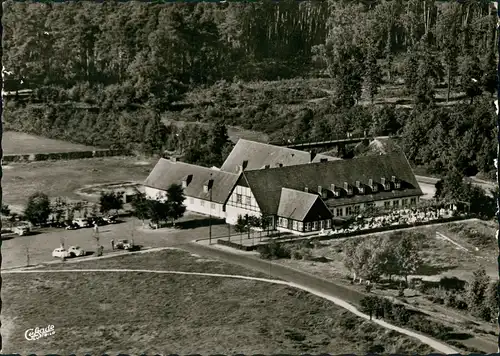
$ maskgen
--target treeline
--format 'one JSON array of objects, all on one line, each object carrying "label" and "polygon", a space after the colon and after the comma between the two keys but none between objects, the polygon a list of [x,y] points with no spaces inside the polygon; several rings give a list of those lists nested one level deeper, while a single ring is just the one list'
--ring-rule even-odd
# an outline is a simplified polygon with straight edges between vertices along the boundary
[{"label": "treeline", "polygon": [[[494,109],[488,98],[496,89],[496,15],[490,1],[444,2],[432,0],[400,0],[299,2],[291,0],[277,2],[267,1],[251,3],[179,3],[165,4],[107,1],[101,4],[88,2],[51,3],[5,2],[4,7],[3,65],[6,71],[6,91],[26,87],[35,91],[24,99],[8,98],[4,116],[5,128],[65,139],[75,142],[115,148],[129,147],[149,154],[163,149],[187,151],[175,127],[161,128],[161,116],[234,125],[265,132],[274,140],[311,140],[329,138],[349,132],[377,134],[403,133],[402,144],[412,162],[426,165],[436,173],[443,173],[451,166],[458,165],[464,174],[490,170],[495,149]],[[382,108],[359,104],[362,97],[372,103],[382,90],[401,83],[412,101],[410,108]],[[444,86],[449,94],[463,92],[466,100],[459,106],[446,109],[437,108],[436,90]],[[274,84],[249,89],[245,82],[295,78],[279,88]],[[328,88],[320,88],[319,81],[305,85],[306,78],[327,76]],[[202,144],[189,153],[194,161],[202,161]],[[200,127],[183,136],[196,142]],[[185,108],[178,104],[187,99],[192,105]],[[310,100],[328,96],[324,101]]]}]

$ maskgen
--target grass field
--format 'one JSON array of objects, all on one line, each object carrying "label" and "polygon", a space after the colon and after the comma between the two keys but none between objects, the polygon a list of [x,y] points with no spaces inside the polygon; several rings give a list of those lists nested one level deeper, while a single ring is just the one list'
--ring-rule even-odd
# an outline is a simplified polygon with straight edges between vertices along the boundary
[{"label": "grass field", "polygon": [[[71,273],[3,275],[3,302],[10,307],[3,310],[2,318],[3,352],[76,354],[91,353],[163,354],[266,353],[364,353],[372,351],[388,353],[431,353],[431,349],[411,339],[359,318],[318,297],[288,287],[273,285],[262,282],[199,276],[135,273],[92,272],[82,273]],[[24,333],[28,328],[43,327],[49,324],[55,325],[55,334],[34,342],[25,340]],[[163,262],[154,262],[144,254],[142,263],[138,260],[130,263],[125,258],[119,262],[123,269],[136,265],[161,267]],[[196,265],[197,257],[187,257],[182,265],[169,264],[169,269],[183,269],[189,265]],[[222,268],[212,269],[215,263],[204,267],[205,272],[220,272]],[[223,270],[240,273],[230,265]],[[110,267],[109,260],[99,267]]]},{"label": "grass field", "polygon": [[143,181],[154,166],[157,160],[141,160],[131,157],[108,157],[102,158],[62,161],[19,163],[14,163],[3,166],[3,174],[2,183],[4,203],[10,205],[13,210],[22,208],[26,203],[29,196],[37,191],[41,191],[52,197],[66,197],[70,199],[83,199],[74,191],[87,185],[121,181]]},{"label": "grass field", "polygon": [[3,132],[2,141],[2,146],[4,154],[20,154],[43,153],[74,152],[72,151],[85,151],[94,150],[95,147],[71,143],[66,141],[50,139],[48,138],[12,131]]}]

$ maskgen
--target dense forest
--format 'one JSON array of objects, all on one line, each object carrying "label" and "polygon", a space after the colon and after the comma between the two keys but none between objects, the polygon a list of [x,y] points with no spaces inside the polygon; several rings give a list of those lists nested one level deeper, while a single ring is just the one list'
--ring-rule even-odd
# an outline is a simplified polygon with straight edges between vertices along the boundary
[{"label": "dense forest", "polygon": [[[490,1],[449,2],[430,0],[336,0],[308,2],[284,1],[161,4],[117,1],[52,3],[9,2],[3,3],[3,60],[6,91],[33,90],[28,96],[18,92],[6,99],[4,115],[5,128],[88,144],[128,149],[156,155],[166,150],[182,151],[189,161],[207,164],[218,164],[230,147],[222,145],[223,125],[234,125],[266,133],[274,140],[305,140],[324,139],[352,132],[367,132],[371,134],[399,134],[401,144],[411,161],[437,174],[444,174],[453,166],[466,175],[490,172],[496,152],[496,116],[492,99],[497,83],[497,47],[496,12]],[[213,127],[164,125],[164,118],[217,124]],[[218,146],[219,150],[209,159],[202,154]],[[390,95],[400,100],[392,103],[380,102]]]}]

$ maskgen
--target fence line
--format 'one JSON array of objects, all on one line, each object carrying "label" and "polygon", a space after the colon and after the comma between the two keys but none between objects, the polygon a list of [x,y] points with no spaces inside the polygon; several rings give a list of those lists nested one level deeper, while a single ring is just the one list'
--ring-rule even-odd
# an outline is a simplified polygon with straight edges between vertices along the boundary
[{"label": "fence line", "polygon": [[9,154],[3,155],[2,160],[4,162],[31,162],[35,161],[58,160],[71,160],[76,159],[95,158],[104,157],[123,156],[127,156],[131,155],[129,151],[125,150],[119,150],[104,149],[100,150],[78,151],[65,152],[43,153],[21,154]]}]

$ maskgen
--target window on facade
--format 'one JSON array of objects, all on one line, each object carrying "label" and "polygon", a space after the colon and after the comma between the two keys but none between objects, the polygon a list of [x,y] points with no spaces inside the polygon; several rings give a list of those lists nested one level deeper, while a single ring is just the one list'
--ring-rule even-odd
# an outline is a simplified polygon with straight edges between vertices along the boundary
[{"label": "window on facade", "polygon": [[248,196],[246,198],[246,203],[247,205],[251,205],[251,198],[252,197]]},{"label": "window on facade", "polygon": [[384,202],[384,208],[387,208],[385,209],[390,208],[390,202]]},{"label": "window on facade", "polygon": [[402,199],[402,206],[407,206],[408,204],[408,199]]},{"label": "window on facade", "polygon": [[200,205],[203,206],[204,206],[204,200],[200,200]]},{"label": "window on facade", "polygon": [[337,208],[336,211],[336,216],[343,216],[343,208]]},{"label": "window on facade", "polygon": [[313,224],[313,230],[318,230],[318,221],[314,221]]},{"label": "window on facade", "polygon": [[302,222],[298,222],[297,225],[297,230],[299,231],[303,231],[303,224]]},{"label": "window on facade", "polygon": [[311,224],[312,223],[308,222],[306,223],[305,224],[305,230],[307,231],[311,231]]},{"label": "window on facade", "polygon": [[319,223],[320,225],[320,229],[324,229],[325,227],[324,219],[323,221],[322,219]]},{"label": "window on facade", "polygon": [[326,221],[326,227],[327,229],[331,228],[331,221],[332,220],[328,219]]},{"label": "window on facade", "polygon": [[347,216],[352,215],[352,207],[347,207],[346,210],[346,214]]},{"label": "window on facade", "polygon": [[355,214],[359,214],[360,212],[360,206],[358,205],[357,204],[354,208],[354,210]]},{"label": "window on facade", "polygon": [[211,209],[215,209],[215,203],[211,203]]},{"label": "window on facade", "polygon": [[281,218],[281,227],[287,228],[288,223],[288,219],[284,218]]},{"label": "window on facade", "polygon": [[416,205],[416,198],[411,198],[410,202],[412,206],[413,205]]},{"label": "window on facade", "polygon": [[394,202],[393,200],[393,205],[394,207],[398,207],[399,205],[399,200],[395,200]]},{"label": "window on facade", "polygon": [[297,230],[298,229],[297,225],[297,221],[293,221],[293,225],[292,226],[293,230]]},{"label": "window on facade", "polygon": [[242,195],[240,194],[236,194],[236,203],[242,204]]}]

